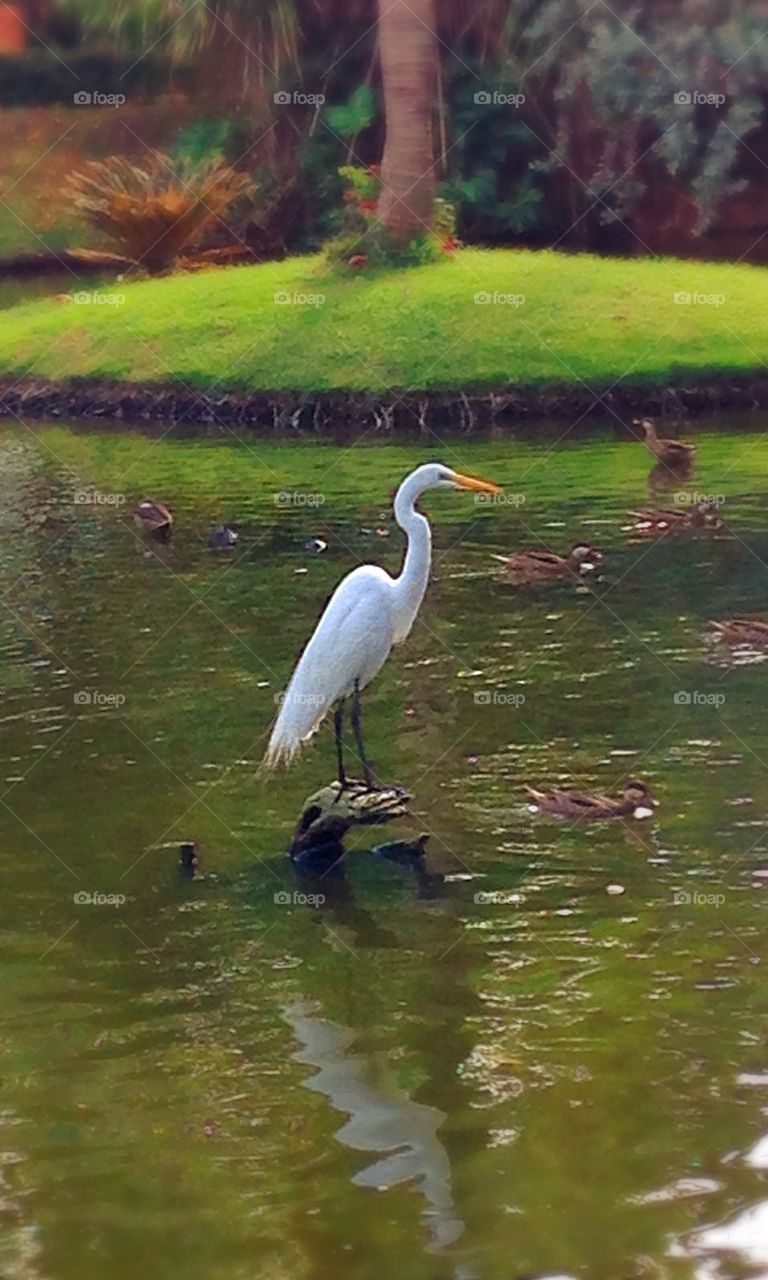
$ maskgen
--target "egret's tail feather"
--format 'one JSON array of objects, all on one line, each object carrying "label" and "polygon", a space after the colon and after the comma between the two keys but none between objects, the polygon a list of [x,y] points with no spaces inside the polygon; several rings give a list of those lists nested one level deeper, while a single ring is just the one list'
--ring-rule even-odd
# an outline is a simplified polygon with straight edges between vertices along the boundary
[{"label": "egret's tail feather", "polygon": [[290,686],[282,698],[280,710],[274,725],[262,764],[265,769],[273,769],[282,764],[290,765],[299,754],[303,746],[316,732],[328,709],[326,699],[295,693]]},{"label": "egret's tail feather", "polygon": [[275,742],[272,738],[261,761],[262,768],[268,770],[276,769],[281,765],[289,766],[301,751],[301,743],[292,743]]}]

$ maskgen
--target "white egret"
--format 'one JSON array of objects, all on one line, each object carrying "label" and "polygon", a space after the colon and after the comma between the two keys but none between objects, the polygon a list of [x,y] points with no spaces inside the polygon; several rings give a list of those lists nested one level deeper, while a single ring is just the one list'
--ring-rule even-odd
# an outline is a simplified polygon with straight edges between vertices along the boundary
[{"label": "white egret", "polygon": [[361,729],[360,694],[381,669],[393,646],[407,639],[427,588],[431,561],[431,532],[428,520],[414,506],[424,491],[436,487],[450,487],[492,494],[501,492],[497,485],[456,472],[438,462],[419,466],[402,482],[395,496],[393,515],[408,539],[402,569],[396,578],[374,564],[357,567],[342,580],[331,597],[292,674],[273,728],[264,763],[268,768],[294,759],[304,742],[313,735],[331,708],[335,706],[335,728],[339,782],[346,785],[342,736],[345,699],[353,697],[351,721],[367,787],[376,786],[365,752]]}]

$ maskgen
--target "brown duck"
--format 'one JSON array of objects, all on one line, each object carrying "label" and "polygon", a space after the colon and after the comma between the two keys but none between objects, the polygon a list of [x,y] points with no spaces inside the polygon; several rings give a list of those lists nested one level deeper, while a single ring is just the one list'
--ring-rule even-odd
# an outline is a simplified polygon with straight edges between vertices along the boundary
[{"label": "brown duck", "polygon": [[704,502],[689,508],[634,510],[627,513],[635,520],[629,531],[637,537],[660,537],[689,530],[712,531],[722,529],[723,522],[719,515],[717,505],[712,502]]},{"label": "brown duck", "polygon": [[645,417],[641,419],[634,419],[632,425],[643,430],[645,437],[645,443],[650,452],[666,466],[673,469],[680,469],[690,466],[693,462],[697,446],[672,439],[659,438],[654,423],[651,419]]},{"label": "brown duck", "polygon": [[759,619],[731,619],[718,622],[713,622],[709,624],[719,638],[732,647],[747,647],[751,649],[768,649],[768,621]]},{"label": "brown duck", "polygon": [[571,575],[580,576],[593,570],[596,563],[602,559],[602,554],[587,543],[576,542],[566,557],[545,549],[530,549],[508,556],[495,555],[493,558],[501,564],[513,578],[521,582],[534,582],[567,577]]},{"label": "brown duck", "polygon": [[163,536],[169,536],[173,522],[173,516],[171,512],[164,504],[144,498],[137,506],[134,513],[134,517],[137,524],[146,534],[155,534]]},{"label": "brown duck", "polygon": [[578,793],[555,787],[544,790],[537,790],[530,787],[526,788],[533,801],[531,808],[542,814],[561,817],[576,821],[587,821],[628,817],[643,818],[651,816],[652,809],[659,804],[652,797],[648,787],[644,782],[632,779],[626,783],[621,799],[614,800],[598,793]]}]

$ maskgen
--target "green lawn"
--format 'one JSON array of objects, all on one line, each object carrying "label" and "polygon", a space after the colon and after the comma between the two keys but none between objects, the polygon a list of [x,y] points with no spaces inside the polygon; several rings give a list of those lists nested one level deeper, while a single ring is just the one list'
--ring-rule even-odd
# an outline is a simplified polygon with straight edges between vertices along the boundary
[{"label": "green lawn", "polygon": [[[620,260],[521,250],[465,250],[453,260],[387,273],[330,274],[321,259],[306,257],[254,267],[238,267],[129,284],[104,284],[104,291],[124,294],[120,305],[41,300],[0,313],[0,375],[125,380],[158,385],[178,380],[195,387],[228,390],[433,389],[534,386],[556,381],[591,383],[685,381],[696,375],[757,372],[768,359],[768,269],[668,260]],[[300,298],[322,295],[322,303],[274,301],[277,293]],[[677,292],[700,296],[698,301],[675,302]],[[509,295],[526,299],[515,306]],[[493,300],[476,302],[478,293]]]}]

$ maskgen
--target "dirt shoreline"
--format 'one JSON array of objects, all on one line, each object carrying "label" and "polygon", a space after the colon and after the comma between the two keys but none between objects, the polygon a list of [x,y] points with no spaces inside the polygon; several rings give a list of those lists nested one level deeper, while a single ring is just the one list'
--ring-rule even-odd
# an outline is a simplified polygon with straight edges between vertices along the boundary
[{"label": "dirt shoreline", "polygon": [[202,425],[223,429],[240,426],[264,435],[286,434],[337,435],[340,430],[426,434],[449,430],[467,434],[491,428],[503,429],[534,418],[607,420],[617,425],[641,414],[680,421],[718,410],[768,408],[768,376],[714,376],[689,383],[628,385],[590,389],[580,385],[552,384],[537,388],[510,387],[491,390],[390,392],[384,396],[371,392],[197,392],[180,385],[115,384],[89,380],[55,381],[0,378],[0,417],[38,420],[49,419]]}]

